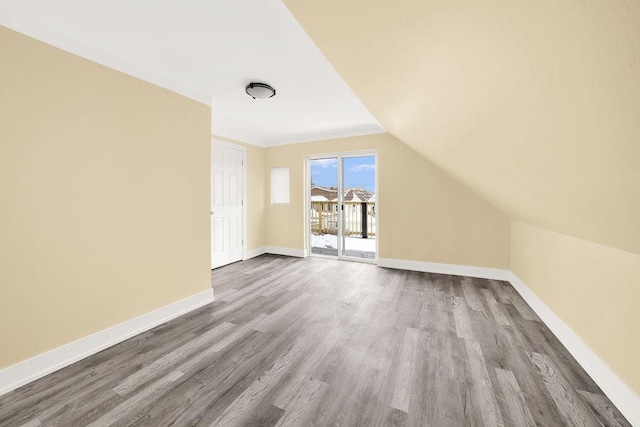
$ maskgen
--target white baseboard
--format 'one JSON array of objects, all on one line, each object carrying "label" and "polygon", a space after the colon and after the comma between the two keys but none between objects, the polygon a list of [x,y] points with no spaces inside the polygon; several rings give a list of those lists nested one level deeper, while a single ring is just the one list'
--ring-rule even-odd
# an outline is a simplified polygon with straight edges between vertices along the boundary
[{"label": "white baseboard", "polygon": [[306,251],[307,250],[301,249],[283,247],[271,246],[265,246],[265,253],[295,257],[301,257],[303,258],[307,256]]},{"label": "white baseboard", "polygon": [[399,269],[423,272],[464,276],[507,281],[510,277],[510,271],[502,269],[470,266],[447,264],[386,258],[378,258],[378,266],[386,268]]},{"label": "white baseboard", "polygon": [[510,282],[522,297],[573,356],[576,360],[633,426],[640,426],[640,398],[601,358],[563,321],[523,282],[511,271]]},{"label": "white baseboard", "polygon": [[264,254],[267,253],[267,247],[263,246],[264,247],[261,247],[245,251],[244,258],[243,260],[247,260]]},{"label": "white baseboard", "polygon": [[93,334],[0,370],[0,396],[23,385],[49,374],[152,328],[213,301],[213,290],[211,289],[186,298]]},{"label": "white baseboard", "polygon": [[[640,397],[626,385],[605,362],[601,359],[523,282],[509,270],[383,258],[378,258],[378,266],[388,268],[474,277],[498,280],[508,280],[542,320],[633,426],[640,426]],[[19,387],[161,324],[213,301],[213,290],[207,290],[86,337],[6,368],[0,371],[0,396]],[[297,257],[306,257],[306,251],[301,249],[267,246],[245,252],[245,260],[266,253]]]}]

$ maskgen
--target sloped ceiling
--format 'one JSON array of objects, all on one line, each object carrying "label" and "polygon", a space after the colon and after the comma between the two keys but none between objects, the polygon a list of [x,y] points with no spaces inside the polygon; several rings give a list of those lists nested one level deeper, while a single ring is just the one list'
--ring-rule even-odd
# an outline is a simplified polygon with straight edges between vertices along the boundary
[{"label": "sloped ceiling", "polygon": [[636,0],[601,1],[567,0],[489,0],[483,1],[375,0],[284,0],[292,13],[356,94],[387,130],[513,218],[555,231],[640,254],[640,3]]}]

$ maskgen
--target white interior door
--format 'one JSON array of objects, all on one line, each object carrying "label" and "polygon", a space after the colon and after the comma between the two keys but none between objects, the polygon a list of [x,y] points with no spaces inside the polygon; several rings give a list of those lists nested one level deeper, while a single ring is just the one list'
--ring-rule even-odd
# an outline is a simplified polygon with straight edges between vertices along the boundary
[{"label": "white interior door", "polygon": [[243,152],[241,148],[233,148],[229,145],[213,142],[211,159],[212,163],[211,188],[211,263],[212,269],[234,262],[242,260],[243,253]]}]

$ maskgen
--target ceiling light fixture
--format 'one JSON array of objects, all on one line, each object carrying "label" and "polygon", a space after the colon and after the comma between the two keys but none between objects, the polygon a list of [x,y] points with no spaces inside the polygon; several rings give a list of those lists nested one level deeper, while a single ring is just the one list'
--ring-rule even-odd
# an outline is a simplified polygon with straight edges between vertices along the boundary
[{"label": "ceiling light fixture", "polygon": [[274,88],[267,84],[263,83],[251,82],[245,88],[246,93],[250,96],[255,99],[266,99],[275,96],[276,92]]}]

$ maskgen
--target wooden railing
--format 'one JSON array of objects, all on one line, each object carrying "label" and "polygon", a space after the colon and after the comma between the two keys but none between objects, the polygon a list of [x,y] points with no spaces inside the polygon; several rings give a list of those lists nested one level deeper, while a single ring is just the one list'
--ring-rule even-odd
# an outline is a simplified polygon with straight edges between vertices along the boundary
[{"label": "wooden railing", "polygon": [[[343,218],[344,230],[346,236],[363,236],[363,209],[365,209],[366,215],[366,237],[375,237],[377,228],[376,219],[375,202],[369,202],[365,203],[357,202],[344,202]],[[338,220],[339,211],[337,202],[311,202],[311,203],[311,232],[314,234],[337,234]]]}]

